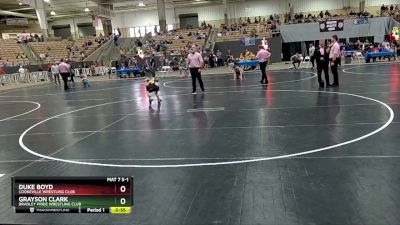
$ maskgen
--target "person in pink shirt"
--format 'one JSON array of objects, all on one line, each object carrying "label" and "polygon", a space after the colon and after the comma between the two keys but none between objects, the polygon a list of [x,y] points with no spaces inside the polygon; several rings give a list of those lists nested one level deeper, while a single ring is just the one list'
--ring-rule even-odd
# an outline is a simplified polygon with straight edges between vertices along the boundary
[{"label": "person in pink shirt", "polygon": [[256,59],[258,59],[260,67],[260,69],[262,73],[262,78],[260,82],[260,83],[264,84],[268,84],[268,81],[266,73],[266,69],[268,62],[268,60],[271,55],[267,50],[265,50],[263,45],[260,45],[259,48],[259,50],[256,56]]},{"label": "person in pink shirt", "polygon": [[189,54],[188,54],[186,62],[189,67],[192,79],[192,84],[193,90],[192,94],[196,94],[196,79],[197,79],[203,92],[205,91],[201,76],[201,70],[203,67],[204,61],[202,55],[198,52],[193,49],[191,49]]},{"label": "person in pink shirt", "polygon": [[333,35],[331,41],[332,42],[329,53],[329,57],[331,64],[331,71],[333,75],[333,83],[331,86],[335,87],[339,86],[338,73],[338,66],[341,58],[340,55],[341,53],[337,35]]},{"label": "person in pink shirt", "polygon": [[60,60],[59,68],[59,72],[63,80],[64,84],[64,89],[67,90],[69,89],[68,82],[68,77],[70,76],[71,68],[70,70],[70,65],[63,59]]}]

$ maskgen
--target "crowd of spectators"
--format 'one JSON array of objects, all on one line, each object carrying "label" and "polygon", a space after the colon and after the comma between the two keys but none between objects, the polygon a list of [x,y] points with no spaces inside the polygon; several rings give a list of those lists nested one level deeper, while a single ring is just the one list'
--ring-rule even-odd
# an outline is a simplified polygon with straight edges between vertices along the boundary
[{"label": "crowd of spectators", "polygon": [[363,11],[365,12],[359,12],[357,13],[353,11],[350,11],[348,15],[344,15],[332,14],[327,9],[325,12],[321,11],[318,15],[314,15],[310,13],[306,14],[300,13],[296,13],[292,16],[290,13],[286,13],[285,16],[285,24],[290,24],[309,23],[318,22],[327,20],[332,19],[350,19],[363,18],[372,17],[372,16],[369,12]]},{"label": "crowd of spectators", "polygon": [[346,45],[346,49],[349,49],[362,52],[364,54],[368,52],[380,52],[384,51],[395,52],[397,56],[400,56],[400,43],[394,40],[390,41],[386,39],[381,43],[373,43],[367,40],[364,42],[360,42],[362,41],[358,40],[354,43],[350,43]]},{"label": "crowd of spectators", "polygon": [[[181,32],[181,30],[172,30],[165,33],[158,33],[152,38],[148,40],[143,44],[143,48],[146,55],[154,54],[159,55],[164,52],[167,52],[173,55],[183,54],[187,53],[189,49],[193,48],[193,47],[198,49],[200,46],[196,42],[201,41],[205,41],[208,37],[209,25],[205,25],[205,22],[203,22],[199,29],[195,29],[188,32]],[[179,45],[179,47],[170,48],[169,44],[170,45]]]},{"label": "crowd of spectators", "polygon": [[199,45],[190,41],[187,42],[183,41],[181,42],[182,44],[180,48],[181,49],[177,49],[171,50],[168,48],[168,44],[172,44],[174,42],[166,40],[162,40],[158,42],[153,39],[152,39],[145,42],[144,47],[146,55],[155,54],[155,55],[159,55],[163,53],[167,53],[167,52],[172,55],[179,55],[179,54],[183,55],[188,53],[191,48],[199,49]]},{"label": "crowd of spectators", "polygon": [[111,36],[112,35],[106,36],[104,36],[101,32],[98,37],[96,37],[94,41],[98,43],[100,47],[102,45],[109,40],[110,40]]},{"label": "crowd of spectators", "polygon": [[237,23],[236,20],[232,25],[228,26],[229,25],[222,24],[220,28],[221,32],[220,31],[219,36],[230,36],[230,35],[239,33],[242,34],[247,35],[250,37],[254,37],[258,36],[258,34],[267,32],[270,30],[276,30],[277,28],[277,23],[279,23],[279,15],[271,15],[267,20],[264,16],[264,18],[259,17],[255,17],[253,21],[250,17],[248,17],[243,19],[240,17]]},{"label": "crowd of spectators", "polygon": [[[207,33],[206,31],[202,29],[198,29],[198,30],[192,32],[191,30],[187,35],[187,38],[185,38],[180,32],[179,34],[179,30],[172,30],[165,33],[157,32],[157,36],[162,38],[163,39],[170,37],[174,37],[175,41],[176,39],[178,43],[180,41],[178,40],[188,39],[188,38],[192,40],[198,40],[207,39]],[[166,44],[172,44],[172,41],[169,41],[171,42]]]},{"label": "crowd of spectators", "polygon": [[380,9],[380,15],[383,16],[387,16],[385,15],[392,16],[395,20],[400,21],[400,14],[399,5],[393,5],[393,4],[389,6],[387,5],[382,4],[381,8]]}]

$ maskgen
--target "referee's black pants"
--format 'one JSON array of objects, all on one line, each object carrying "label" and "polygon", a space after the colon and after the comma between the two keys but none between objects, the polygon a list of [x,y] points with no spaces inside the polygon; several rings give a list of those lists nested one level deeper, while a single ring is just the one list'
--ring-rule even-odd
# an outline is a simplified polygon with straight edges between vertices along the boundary
[{"label": "referee's black pants", "polygon": [[64,88],[65,90],[69,89],[68,84],[68,77],[71,75],[68,73],[60,73],[64,84]]},{"label": "referee's black pants", "polygon": [[197,79],[200,85],[202,91],[204,92],[204,87],[200,72],[199,71],[200,68],[190,68],[190,70],[192,81],[193,93],[196,92],[196,79]]},{"label": "referee's black pants", "polygon": [[263,62],[260,62],[260,69],[262,74],[262,78],[260,82],[263,83],[267,84],[268,82],[267,76],[266,73],[267,61]]}]

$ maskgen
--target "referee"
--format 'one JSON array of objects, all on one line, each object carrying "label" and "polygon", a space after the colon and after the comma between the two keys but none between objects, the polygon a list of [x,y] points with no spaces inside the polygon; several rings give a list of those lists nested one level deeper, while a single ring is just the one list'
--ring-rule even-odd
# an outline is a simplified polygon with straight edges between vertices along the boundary
[{"label": "referee", "polygon": [[266,69],[268,61],[268,60],[271,55],[268,51],[264,49],[264,46],[260,45],[259,48],[259,50],[256,56],[256,59],[258,59],[260,67],[261,72],[262,74],[262,78],[260,82],[260,83],[264,84],[268,84],[268,81],[266,73]]},{"label": "referee", "polygon": [[198,52],[193,49],[191,49],[190,52],[187,57],[187,65],[189,66],[192,80],[192,84],[193,90],[192,94],[196,94],[196,79],[197,79],[200,85],[200,87],[203,93],[205,91],[201,76],[201,69],[203,66],[204,61],[202,55]]}]

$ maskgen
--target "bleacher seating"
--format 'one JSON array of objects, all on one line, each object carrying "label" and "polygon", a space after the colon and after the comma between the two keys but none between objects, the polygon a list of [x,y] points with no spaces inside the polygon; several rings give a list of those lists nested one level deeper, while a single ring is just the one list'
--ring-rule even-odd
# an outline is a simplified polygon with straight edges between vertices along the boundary
[{"label": "bleacher seating", "polygon": [[64,40],[63,41],[59,41],[41,42],[30,42],[29,44],[36,55],[40,58],[41,54],[47,56],[43,59],[45,60],[52,61],[58,61],[62,58],[66,59],[67,57],[68,59],[68,53],[67,46],[72,44],[71,43],[73,42]]},{"label": "bleacher seating", "polygon": [[[189,36],[190,33],[194,34],[199,33],[200,35],[204,33],[208,36],[209,34],[209,29],[184,29],[180,30],[177,30],[173,32],[169,32],[168,34],[163,34],[154,36],[153,39],[156,44],[162,42],[169,41],[167,42],[172,42],[172,44],[165,44],[165,45],[167,49],[166,51],[172,53],[179,53],[183,48],[189,44],[194,45],[196,45],[199,49],[203,48],[205,44],[206,38],[199,39],[195,38],[196,39],[192,38],[195,36]],[[152,50],[147,49],[147,51],[145,51],[145,54],[148,55],[155,52],[148,52]],[[180,35],[183,39],[177,39]]]},{"label": "bleacher seating", "polygon": [[[221,42],[239,40],[251,36],[251,33],[253,29],[257,32],[254,33],[261,38],[261,37],[270,38],[272,35],[271,29],[271,25],[269,24],[264,24],[266,25],[259,23],[256,24],[254,23],[250,24],[246,25],[248,26],[242,26],[241,30],[231,31],[227,31],[227,33],[226,34],[218,35],[216,38],[216,42]],[[243,34],[244,29],[248,33],[244,34]]]},{"label": "bleacher seating", "polygon": [[[15,40],[9,39],[0,39],[0,64],[15,65],[23,64],[27,64],[28,63],[28,59],[27,58]],[[18,57],[18,60],[17,57],[19,55],[23,55],[26,57],[22,58]]]},{"label": "bleacher seating", "polygon": [[[99,47],[99,43],[95,41],[96,37],[84,37],[82,38],[76,39],[72,45],[77,47],[77,51],[75,53],[70,55],[70,59],[74,61],[81,61],[82,57],[81,56],[81,52],[84,52],[86,56],[90,55],[93,52]],[[86,51],[83,46],[85,42],[88,43],[90,41],[92,44],[86,48]]]}]

